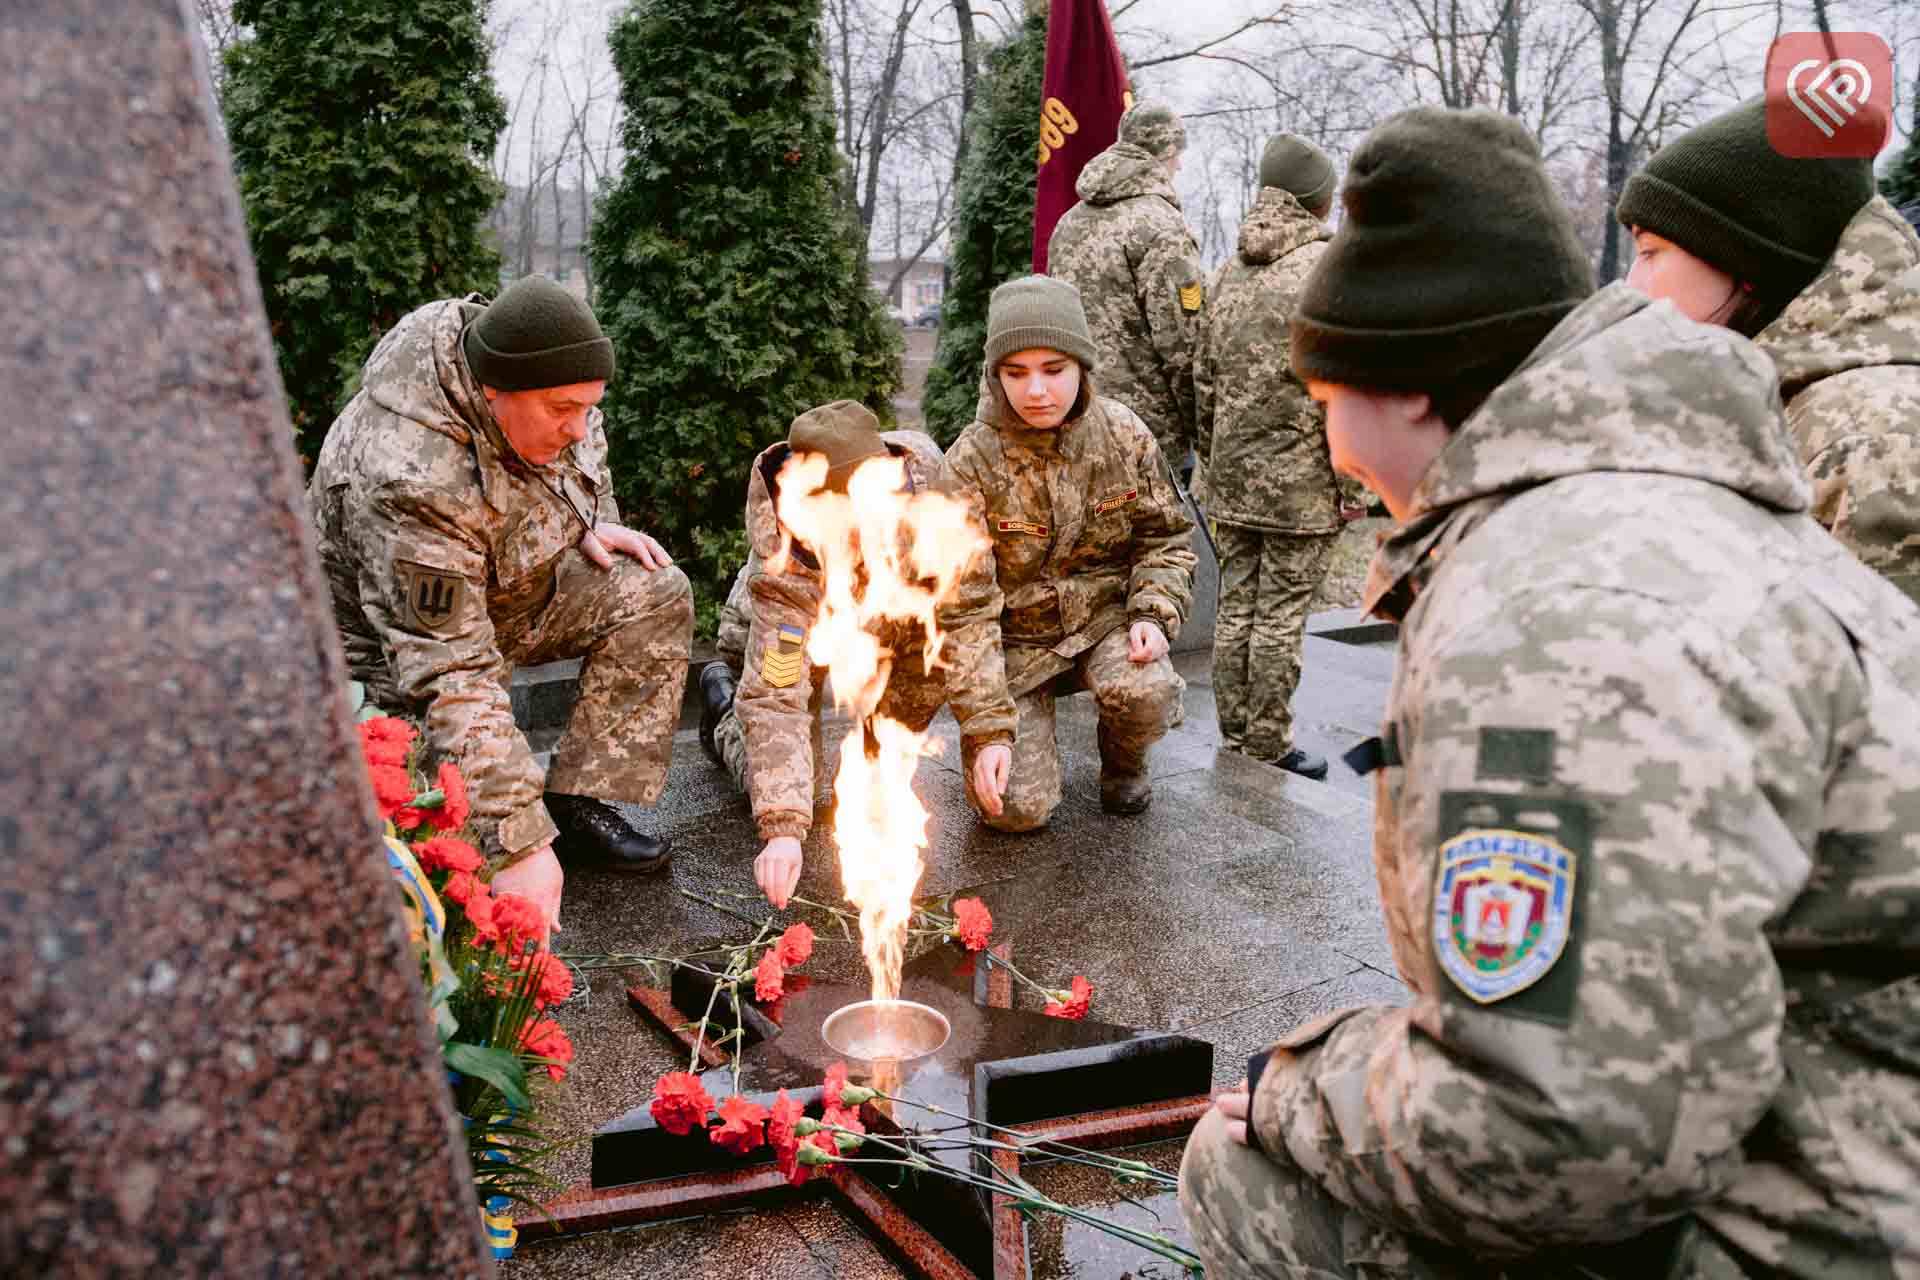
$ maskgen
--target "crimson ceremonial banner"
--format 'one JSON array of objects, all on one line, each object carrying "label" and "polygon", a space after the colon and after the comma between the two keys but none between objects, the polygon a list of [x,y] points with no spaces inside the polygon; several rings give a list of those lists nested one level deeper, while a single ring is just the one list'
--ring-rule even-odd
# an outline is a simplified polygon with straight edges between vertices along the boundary
[{"label": "crimson ceremonial banner", "polygon": [[1127,76],[1103,0],[1051,0],[1048,22],[1032,256],[1035,273],[1046,273],[1048,240],[1058,219],[1077,202],[1075,183],[1086,162],[1116,141],[1119,118],[1132,102]]}]

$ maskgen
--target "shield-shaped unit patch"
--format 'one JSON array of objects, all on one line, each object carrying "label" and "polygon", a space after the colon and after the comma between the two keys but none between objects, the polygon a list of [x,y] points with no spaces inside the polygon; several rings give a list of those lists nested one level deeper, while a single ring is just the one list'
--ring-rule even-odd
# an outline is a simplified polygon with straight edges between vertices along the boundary
[{"label": "shield-shaped unit patch", "polygon": [[1545,976],[1565,950],[1571,931],[1576,870],[1576,855],[1555,841],[1535,834],[1499,829],[1472,829],[1453,836],[1442,845],[1434,892],[1432,938],[1441,967],[1456,987],[1477,1004],[1493,1003],[1527,989]]}]

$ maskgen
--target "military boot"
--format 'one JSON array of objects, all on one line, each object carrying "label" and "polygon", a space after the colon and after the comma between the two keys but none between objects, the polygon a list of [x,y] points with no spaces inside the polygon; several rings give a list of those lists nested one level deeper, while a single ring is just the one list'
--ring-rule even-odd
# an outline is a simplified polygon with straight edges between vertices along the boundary
[{"label": "military boot", "polygon": [[699,734],[703,751],[716,763],[722,763],[715,738],[719,722],[732,707],[736,689],[735,677],[726,662],[716,661],[707,664],[702,670],[699,680],[703,701]]},{"label": "military boot", "polygon": [[1098,743],[1101,762],[1100,784],[1102,809],[1109,813],[1131,815],[1143,812],[1151,805],[1152,791],[1148,776],[1146,752],[1122,748],[1103,722],[1098,729]]},{"label": "military boot", "polygon": [[574,868],[584,867],[640,874],[656,872],[668,866],[672,857],[669,839],[638,832],[611,805],[590,797],[548,792],[544,801],[559,831],[552,845],[563,866]]},{"label": "military boot", "polygon": [[1315,780],[1322,780],[1326,778],[1329,767],[1325,757],[1298,748],[1288,751],[1284,757],[1277,762],[1281,769]]}]

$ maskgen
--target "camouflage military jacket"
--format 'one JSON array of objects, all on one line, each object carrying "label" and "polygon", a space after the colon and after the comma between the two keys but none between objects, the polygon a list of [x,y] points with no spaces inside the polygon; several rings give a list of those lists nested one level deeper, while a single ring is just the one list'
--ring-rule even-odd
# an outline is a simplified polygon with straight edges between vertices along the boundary
[{"label": "camouflage military jacket", "polygon": [[1838,540],[1920,602],[1920,238],[1884,198],[1876,196],[1853,218],[1825,269],[1756,339],[1778,368],[1789,421],[1814,487],[1813,514]]},{"label": "camouflage military jacket", "polygon": [[[751,546],[748,564],[738,576],[726,612],[747,619],[747,635],[736,642],[744,660],[735,704],[748,748],[751,802],[762,841],[785,835],[803,839],[810,829],[813,811],[812,692],[826,671],[811,667],[805,654],[806,635],[819,613],[823,586],[818,564],[807,552],[788,555],[782,572],[771,572],[767,566],[777,560],[784,536],[777,514],[778,474],[791,452],[784,440],[763,451],[756,459],[749,477],[745,520]],[[942,461],[939,448],[929,436],[915,430],[882,433],[891,452],[905,460],[909,486],[921,491],[937,483]]]},{"label": "camouflage military jacket", "polygon": [[1784,1274],[1832,1278],[1914,1274],[1920,1258],[1920,808],[1920,611],[1805,516],[1810,491],[1777,406],[1770,365],[1750,343],[1615,284],[1575,310],[1459,430],[1413,494],[1414,513],[1376,557],[1374,599],[1408,607],[1378,760],[1375,862],[1387,925],[1412,1007],[1347,1009],[1281,1040],[1254,1090],[1255,1133],[1345,1202],[1398,1228],[1496,1257],[1627,1238],[1689,1214],[1696,1254],[1720,1262],[1670,1274]]},{"label": "camouflage military jacket", "polygon": [[1265,187],[1240,228],[1238,255],[1219,268],[1201,324],[1195,362],[1197,449],[1205,468],[1208,515],[1224,522],[1279,533],[1325,534],[1339,531],[1340,486],[1329,461],[1323,410],[1291,370],[1288,325],[1303,281],[1321,256],[1329,233],[1285,190]]},{"label": "camouflage military jacket", "polygon": [[542,802],[543,776],[513,718],[508,693],[510,670],[499,639],[523,631],[554,594],[558,558],[578,543],[587,521],[618,522],[599,411],[591,411],[589,438],[547,468],[530,468],[511,452],[461,354],[459,334],[479,303],[446,300],[408,314],[383,338],[366,365],[362,385],[328,433],[307,493],[350,669],[381,706],[425,715],[428,742],[438,757],[458,760],[469,782],[475,828],[498,866],[550,840],[557,831]]},{"label": "camouflage military jacket", "polygon": [[1151,433],[1130,409],[1083,386],[1084,412],[1056,430],[1028,429],[1007,401],[996,377],[984,378],[980,414],[948,451],[942,484],[967,503],[993,543],[992,554],[978,556],[940,617],[948,635],[949,703],[964,737],[979,743],[1012,740],[1015,723],[1013,699],[1072,667],[1074,658],[1132,620],[1151,619],[1173,640],[1189,609],[1195,556],[1190,547],[1193,524],[1181,507]]},{"label": "camouflage military jacket", "polygon": [[1142,148],[1118,142],[1086,164],[1075,188],[1082,199],[1058,221],[1048,244],[1049,272],[1079,289],[1099,361],[1102,392],[1140,415],[1177,466],[1193,436],[1192,352],[1195,320],[1203,305],[1204,281],[1193,240],[1165,166]]}]

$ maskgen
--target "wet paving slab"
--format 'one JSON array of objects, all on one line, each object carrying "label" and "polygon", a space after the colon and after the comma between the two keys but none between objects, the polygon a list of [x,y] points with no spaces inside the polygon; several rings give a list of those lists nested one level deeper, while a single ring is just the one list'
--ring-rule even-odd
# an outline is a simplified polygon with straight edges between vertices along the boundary
[{"label": "wet paving slab", "polygon": [[[1181,1033],[1212,1044],[1214,1085],[1231,1085],[1243,1074],[1245,1058],[1305,1019],[1356,1002],[1402,1002],[1377,904],[1370,854],[1371,786],[1338,764],[1321,784],[1219,750],[1205,654],[1185,654],[1178,664],[1188,683],[1184,722],[1154,749],[1154,806],[1139,817],[1117,818],[1099,811],[1093,705],[1086,695],[1064,700],[1059,715],[1066,797],[1047,830],[1018,836],[981,827],[968,809],[958,768],[957,729],[945,711],[934,726],[948,751],[921,771],[916,788],[933,817],[922,893],[973,886],[995,915],[994,941],[1010,943],[1021,970],[1052,986],[1084,973],[1095,985],[1091,1018],[1120,1026]],[[750,866],[759,847],[749,809],[688,728],[677,736],[671,781],[662,806],[635,819],[675,839],[673,867],[651,878],[582,871],[569,875],[558,951],[683,953],[721,937],[745,941],[770,910],[755,895]],[[832,1199],[802,1194],[761,1209],[525,1243],[501,1273],[516,1278],[735,1276],[739,1279],[906,1274]],[[540,1115],[550,1135],[568,1144],[546,1166],[562,1186],[588,1183],[593,1132],[646,1102],[659,1075],[688,1068],[688,1051],[627,1002],[626,986],[650,980],[641,970],[600,969],[558,1016],[577,1048],[569,1079],[548,1091]],[[1316,638],[1310,623],[1305,674],[1295,701],[1299,744],[1332,755],[1376,732],[1392,668],[1392,647]],[[1174,1264],[1057,1221],[1028,1226],[1035,1276],[1177,1275]],[[1098,1202],[1183,1231],[1175,1204],[1062,1165],[1032,1170]],[[807,842],[800,894],[824,903],[842,900],[824,810]],[[858,949],[824,931],[805,971],[816,982],[865,988]],[[1038,1001],[1016,990],[1015,1007],[1038,1012]],[[1179,1143],[1165,1143],[1166,1157],[1176,1169]],[[748,1055],[742,1089],[756,1091]],[[830,749],[846,726],[829,722]]]}]

